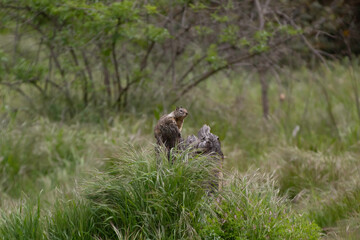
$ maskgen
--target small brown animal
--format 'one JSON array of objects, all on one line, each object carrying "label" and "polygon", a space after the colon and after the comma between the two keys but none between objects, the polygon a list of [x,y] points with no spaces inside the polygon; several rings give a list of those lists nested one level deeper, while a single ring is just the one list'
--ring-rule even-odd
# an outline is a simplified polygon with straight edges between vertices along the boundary
[{"label": "small brown animal", "polygon": [[180,142],[181,136],[181,132],[183,125],[184,120],[188,113],[186,109],[181,107],[177,107],[175,111],[172,112],[161,117],[154,129],[154,134],[158,145],[165,145],[168,155],[168,159],[170,162],[170,153],[171,149],[175,147]]}]

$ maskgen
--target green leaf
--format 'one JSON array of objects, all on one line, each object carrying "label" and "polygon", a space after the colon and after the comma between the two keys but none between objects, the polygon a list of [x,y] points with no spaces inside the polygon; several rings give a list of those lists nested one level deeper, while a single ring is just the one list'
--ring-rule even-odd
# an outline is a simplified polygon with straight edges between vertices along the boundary
[{"label": "green leaf", "polygon": [[146,4],[148,5],[145,5],[145,8],[148,14],[157,14],[158,12],[158,10],[156,6],[150,4]]},{"label": "green leaf", "polygon": [[227,62],[218,55],[217,46],[216,44],[211,44],[208,49],[207,51],[207,55],[206,60],[211,64],[212,68],[216,69],[221,67],[227,64]]},{"label": "green leaf", "polygon": [[289,34],[291,36],[297,35],[302,33],[303,32],[301,28],[294,28],[293,26],[289,25],[281,25],[279,28],[280,31],[284,33]]},{"label": "green leaf", "polygon": [[139,10],[134,7],[134,3],[133,1],[125,0],[127,1],[117,2],[113,3],[108,9],[109,12],[111,16],[115,18],[120,19],[121,22],[134,21],[138,19],[139,17],[138,12],[139,14]]},{"label": "green leaf", "polygon": [[269,46],[267,44],[261,43],[259,44],[254,46],[250,49],[250,53],[260,53],[265,52],[269,50]]},{"label": "green leaf", "polygon": [[272,35],[273,37],[273,33],[271,33],[265,30],[260,30],[256,32],[255,31],[254,38],[255,40],[259,42],[266,42]]},{"label": "green leaf", "polygon": [[211,14],[212,19],[216,21],[216,22],[225,23],[229,21],[229,17],[225,15],[223,16],[217,15],[216,13],[212,13],[214,14]]},{"label": "green leaf", "polygon": [[195,26],[194,28],[198,35],[203,36],[211,34],[214,32],[213,29],[209,28],[211,27],[203,26]]},{"label": "green leaf", "polygon": [[223,30],[219,37],[220,44],[221,43],[229,43],[233,45],[236,45],[238,37],[239,29],[240,28],[236,25],[230,25],[223,29]]},{"label": "green leaf", "polygon": [[197,3],[193,4],[191,2],[190,7],[194,12],[196,12],[202,10],[207,8],[208,7],[204,4],[200,2],[195,2]]},{"label": "green leaf", "polygon": [[161,42],[169,38],[170,36],[170,34],[166,28],[157,27],[153,25],[148,25],[147,30],[147,35],[150,40],[156,42]]},{"label": "green leaf", "polygon": [[250,46],[250,42],[244,37],[240,39],[239,42],[240,46]]}]

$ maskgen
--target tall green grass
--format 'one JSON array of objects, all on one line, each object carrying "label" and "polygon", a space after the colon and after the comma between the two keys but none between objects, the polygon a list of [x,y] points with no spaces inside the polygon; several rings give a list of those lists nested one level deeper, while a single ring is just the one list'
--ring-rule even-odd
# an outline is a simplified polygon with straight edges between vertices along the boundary
[{"label": "tall green grass", "polygon": [[79,240],[96,239],[93,233],[96,228],[95,216],[88,202],[81,199],[73,199],[75,200],[63,201],[57,201],[50,213],[42,219],[43,221],[42,223],[45,229],[45,233],[44,237],[38,239],[61,240],[68,239]]},{"label": "tall green grass", "polygon": [[343,183],[352,180],[353,176],[358,174],[359,170],[360,162],[354,155],[349,153],[336,156],[326,154],[318,152],[299,150],[301,149],[290,147],[283,147],[272,150],[272,152],[264,156],[264,160],[265,164],[262,166],[268,171],[275,171],[275,177],[277,180],[278,186],[282,193],[286,193],[288,197],[292,199],[304,193],[318,192],[341,188]]},{"label": "tall green grass", "polygon": [[140,153],[133,152],[112,160],[114,165],[108,174],[97,174],[94,182],[88,183],[89,187],[86,192],[86,198],[90,200],[98,223],[97,228],[101,230],[97,234],[102,237],[113,238],[120,234],[124,236],[136,236],[141,239],[176,239],[189,238],[196,235],[194,224],[203,206],[206,202],[206,184],[212,181],[213,177],[210,170],[214,167],[212,162],[205,158],[191,159],[185,153],[175,158],[175,164],[170,167],[166,158],[162,158],[162,164],[157,164],[154,154],[147,152]]},{"label": "tall green grass", "polygon": [[334,227],[342,221],[342,220],[356,216],[360,213],[360,201],[359,203],[360,195],[360,190],[358,186],[347,190],[339,190],[335,195],[318,202],[309,210],[311,218],[315,220],[318,224],[320,226],[324,228],[329,228]]},{"label": "tall green grass", "polygon": [[22,191],[29,193],[33,191],[37,192],[44,188],[46,183],[41,181],[42,177],[48,177],[56,182],[57,172],[61,169],[65,169],[68,174],[72,175],[72,172],[76,169],[76,165],[82,161],[85,154],[87,145],[83,135],[75,130],[63,127],[59,128],[55,125],[49,123],[27,124],[26,123],[22,126],[11,126],[0,130],[1,137],[0,142],[0,159],[1,157],[0,167],[1,171],[0,180],[2,192],[14,197],[19,197]]},{"label": "tall green grass", "polygon": [[[270,119],[262,119],[260,88],[256,74],[245,71],[236,75],[220,75],[202,84],[179,103],[191,112],[184,125],[183,136],[194,134],[205,123],[210,125],[213,133],[220,137],[225,158],[224,168],[228,170],[238,169],[241,173],[236,179],[241,179],[245,175],[253,175],[256,168],[273,176],[272,187],[264,189],[251,185],[228,179],[228,184],[244,189],[218,204],[209,201],[206,193],[202,192],[205,197],[198,204],[209,211],[196,209],[202,214],[187,213],[192,236],[206,238],[214,228],[219,238],[224,238],[229,226],[232,230],[240,225],[247,237],[286,236],[266,232],[260,223],[266,220],[256,217],[239,220],[238,214],[246,216],[265,214],[269,209],[292,206],[298,213],[307,215],[320,226],[329,237],[357,239],[360,235],[358,230],[358,187],[356,182],[359,177],[360,136],[359,119],[355,102],[356,85],[360,78],[357,59],[347,60],[328,62],[328,67],[320,66],[314,68],[282,69],[278,76],[270,74],[266,77],[269,81]],[[122,165],[128,164],[128,160],[123,161],[124,147],[129,142],[134,145],[133,155],[141,154],[141,146],[148,147],[153,143],[152,129],[160,115],[173,109],[151,96],[143,95],[146,105],[136,102],[121,113],[112,112],[102,106],[90,106],[70,119],[60,103],[62,99],[54,99],[41,111],[34,111],[25,100],[1,87],[0,124],[0,204],[3,209],[14,209],[13,225],[21,225],[25,218],[25,204],[21,213],[17,211],[23,203],[22,198],[26,196],[33,201],[42,189],[40,219],[41,235],[50,239],[65,239],[74,233],[80,240],[103,236],[130,238],[140,236],[179,237],[186,227],[174,225],[176,230],[172,235],[168,233],[169,226],[165,226],[156,233],[147,233],[139,227],[124,227],[121,216],[113,216],[113,210],[106,212],[107,207],[95,201],[97,197],[102,200],[101,191],[108,197],[126,194],[135,201],[134,194],[145,194],[133,190],[140,182],[134,174],[149,182],[156,176],[153,156],[130,156],[128,159],[140,159],[143,169],[120,174]],[[266,225],[278,230],[276,221],[283,227],[295,212],[289,210],[289,215],[285,214]],[[260,207],[258,212],[250,207],[238,212],[232,202],[254,202]],[[83,178],[85,192],[79,196],[76,182]],[[141,221],[134,217],[133,222],[145,223],[153,220],[145,213]],[[106,162],[101,159],[118,151],[120,156]],[[267,201],[260,203],[253,197],[258,193]],[[225,188],[221,194],[224,200],[232,191]],[[122,184],[122,188],[113,186],[106,185],[107,181]],[[34,101],[41,107],[45,100],[34,97]],[[304,229],[308,229],[306,217],[300,217],[299,223],[304,220]],[[30,212],[34,219],[37,208],[35,203]],[[279,205],[267,205],[262,203],[271,202],[279,199]],[[165,164],[161,169],[171,172],[173,168]],[[279,93],[285,93],[286,97],[284,101],[279,100]],[[58,202],[58,191],[62,192],[63,202]],[[8,220],[6,225],[10,226],[9,217],[6,213],[2,218]],[[164,199],[166,207],[175,203]],[[92,168],[98,168],[99,172],[89,173]],[[97,180],[90,181],[93,175],[99,175]],[[252,232],[251,223],[255,223],[256,231]],[[90,230],[104,228],[103,233]],[[99,215],[106,219],[100,225]],[[96,181],[102,182],[102,188],[96,185]],[[237,213],[233,215],[224,216],[226,212]],[[228,219],[228,224],[223,224],[223,219]],[[300,131],[293,133],[297,125]],[[131,180],[134,185],[124,184]],[[188,216],[203,216],[193,219]],[[203,226],[212,226],[209,231]],[[139,166],[130,162],[131,167]],[[115,218],[109,221],[106,216]],[[25,88],[26,93],[34,95]],[[93,182],[90,189],[88,182]],[[103,214],[94,215],[96,211]],[[236,219],[229,217],[236,215]]]},{"label": "tall green grass", "polygon": [[346,153],[339,155],[332,155],[301,150],[297,148],[288,148],[275,149],[272,153],[265,156],[264,170],[274,172],[274,176],[281,194],[291,199],[295,205],[297,211],[303,212],[307,212],[310,218],[318,224],[331,237],[355,238],[359,236],[359,225],[356,221],[358,215],[360,211],[359,204],[359,188],[358,183],[360,162],[354,153]]},{"label": "tall green grass", "polygon": [[306,215],[300,215],[293,212],[289,206],[289,202],[278,194],[273,178],[266,174],[261,174],[256,172],[249,175],[241,176],[235,174],[228,179],[228,184],[220,194],[223,199],[215,208],[216,218],[208,216],[203,231],[206,233],[204,239],[320,239],[320,229],[316,224],[309,221]]},{"label": "tall green grass", "polygon": [[75,180],[88,174],[89,170],[95,167],[101,167],[102,163],[99,158],[118,150],[118,146],[123,146],[127,143],[132,143],[137,146],[148,144],[147,139],[148,131],[141,128],[145,126],[142,121],[135,122],[130,119],[124,119],[114,118],[112,125],[74,124],[55,123],[43,118],[38,117],[32,120],[21,121],[17,118],[11,119],[6,113],[1,121],[0,136],[0,204],[11,204],[12,200],[16,201],[25,195],[31,198],[36,196],[43,189],[42,199],[50,203],[54,202],[57,187],[71,197]]},{"label": "tall green grass", "polygon": [[33,239],[169,239],[319,239],[320,231],[316,224],[310,222],[306,215],[302,216],[292,211],[287,200],[279,196],[272,179],[265,175],[254,174],[244,177],[233,175],[225,181],[223,189],[210,194],[211,184],[214,180],[213,172],[216,165],[209,158],[201,157],[193,157],[193,154],[186,152],[176,156],[174,164],[169,164],[165,154],[161,157],[161,161],[152,153],[148,151],[134,151],[128,149],[128,153],[111,159],[106,172],[95,172],[92,180],[83,182],[83,190],[77,200],[67,201],[59,201],[50,212],[40,210],[40,203],[35,207],[28,206],[27,211],[13,212],[9,214],[3,213],[1,217],[0,232],[5,234],[3,240],[28,236]]},{"label": "tall green grass", "polygon": [[31,203],[23,204],[19,209],[15,210],[10,213],[1,212],[0,223],[0,233],[1,239],[9,239],[13,240],[17,239],[22,240],[34,240],[43,239],[44,235],[44,227],[41,219],[41,215],[40,202],[36,205]]}]

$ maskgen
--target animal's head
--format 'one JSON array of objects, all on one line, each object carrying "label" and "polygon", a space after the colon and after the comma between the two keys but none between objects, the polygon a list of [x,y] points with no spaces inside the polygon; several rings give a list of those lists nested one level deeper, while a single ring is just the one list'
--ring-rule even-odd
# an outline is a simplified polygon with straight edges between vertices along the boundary
[{"label": "animal's head", "polygon": [[188,114],[188,112],[185,108],[181,107],[176,107],[176,110],[174,112],[175,118],[182,119],[184,119]]}]

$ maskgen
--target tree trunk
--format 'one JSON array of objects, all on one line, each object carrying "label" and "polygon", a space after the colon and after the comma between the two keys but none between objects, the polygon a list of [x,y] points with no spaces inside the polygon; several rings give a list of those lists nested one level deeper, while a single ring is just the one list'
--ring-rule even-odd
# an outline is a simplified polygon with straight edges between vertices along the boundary
[{"label": "tree trunk", "polygon": [[91,99],[94,103],[96,106],[97,101],[95,91],[95,86],[91,69],[90,64],[85,52],[83,51],[81,51],[83,60],[88,76],[88,78],[90,82],[89,90],[91,95],[90,97]]},{"label": "tree trunk", "polygon": [[265,73],[261,71],[259,75],[260,82],[261,86],[261,93],[262,103],[263,115],[264,119],[268,119],[269,115],[269,107],[268,90],[268,82],[265,76]]},{"label": "tree trunk", "polygon": [[108,70],[105,60],[103,62],[103,69],[104,81],[105,89],[107,93],[107,98],[108,104],[111,104],[111,94],[110,77],[109,70]]},{"label": "tree trunk", "polygon": [[[82,78],[83,80],[82,84],[83,88],[83,98],[84,106],[87,106],[88,104],[88,84],[87,77],[83,68],[81,67],[76,54],[75,50],[72,48],[70,48],[70,52],[73,59],[74,63],[80,70],[79,69]],[[78,74],[79,73],[76,73],[76,78]]]}]

